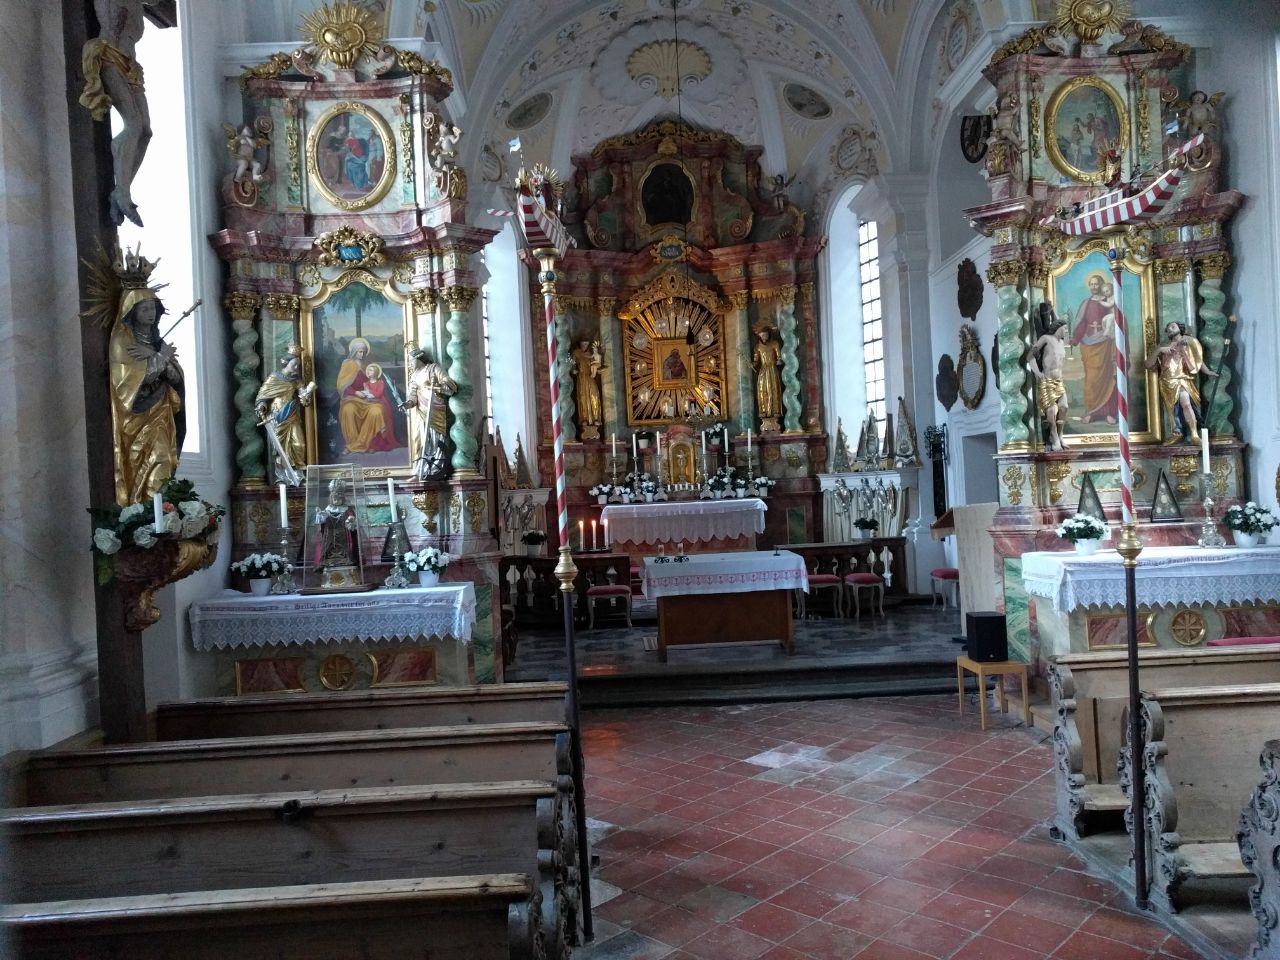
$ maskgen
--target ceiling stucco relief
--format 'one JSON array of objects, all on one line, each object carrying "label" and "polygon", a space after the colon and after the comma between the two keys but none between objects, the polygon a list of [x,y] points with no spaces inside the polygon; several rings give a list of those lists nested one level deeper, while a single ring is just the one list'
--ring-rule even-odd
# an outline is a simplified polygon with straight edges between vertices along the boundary
[{"label": "ceiling stucco relief", "polygon": [[461,67],[467,79],[474,77],[502,14],[507,5],[506,0],[443,0],[442,5],[453,25],[453,36],[458,48]]},{"label": "ceiling stucco relief", "polygon": [[830,149],[830,164],[832,173],[837,180],[868,179],[879,174],[879,137],[874,129],[869,129],[859,124],[853,124],[843,129]]},{"label": "ceiling stucco relief", "polygon": [[590,73],[592,85],[606,99],[637,105],[655,96],[671,101],[678,93],[704,103],[729,96],[745,79],[746,66],[740,51],[719,31],[704,23],[686,22],[679,25],[679,44],[674,40],[672,21],[655,18],[636,24],[613,37],[595,56]]}]

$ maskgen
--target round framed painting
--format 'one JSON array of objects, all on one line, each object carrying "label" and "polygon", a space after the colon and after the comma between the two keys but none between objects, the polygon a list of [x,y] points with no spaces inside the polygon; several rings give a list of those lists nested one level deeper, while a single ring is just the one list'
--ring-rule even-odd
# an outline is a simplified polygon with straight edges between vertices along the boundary
[{"label": "round framed painting", "polygon": [[387,193],[396,175],[395,142],[386,121],[367,105],[355,102],[340,102],[330,107],[318,118],[308,137],[307,164],[311,183],[331,204],[345,211],[360,211],[374,205]]}]

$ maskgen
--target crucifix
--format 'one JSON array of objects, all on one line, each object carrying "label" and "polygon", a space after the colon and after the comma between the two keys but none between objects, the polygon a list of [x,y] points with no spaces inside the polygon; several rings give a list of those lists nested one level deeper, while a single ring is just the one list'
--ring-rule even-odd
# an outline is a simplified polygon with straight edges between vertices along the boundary
[{"label": "crucifix", "polygon": [[[72,178],[81,301],[88,299],[91,265],[101,251],[116,249],[119,218],[137,213],[127,192],[150,135],[140,68],[131,71],[133,45],[142,32],[142,16],[159,28],[176,26],[176,0],[73,0],[63,4],[63,27]],[[123,598],[114,584],[94,588],[98,660],[100,721],[106,743],[134,742],[146,739],[146,714],[141,633],[125,630]],[[104,400],[109,395],[108,330],[88,322],[80,327],[88,454],[90,506],[107,506],[115,500],[115,466],[112,443],[103,441],[112,436],[111,410]],[[114,147],[106,114],[114,104],[127,124],[119,147]],[[98,84],[87,84],[86,61]],[[98,108],[82,105],[81,96],[88,96]],[[94,120],[99,107],[103,123]]]}]

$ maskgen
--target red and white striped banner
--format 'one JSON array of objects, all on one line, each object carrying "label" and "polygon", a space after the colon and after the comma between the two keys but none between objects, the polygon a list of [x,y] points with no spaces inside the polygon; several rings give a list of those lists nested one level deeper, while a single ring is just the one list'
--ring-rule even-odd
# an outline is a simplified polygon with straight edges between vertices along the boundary
[{"label": "red and white striped banner", "polygon": [[557,350],[554,326],[554,297],[549,288],[544,286],[544,298],[552,428],[555,484],[558,524],[559,546],[568,545],[568,516],[560,398],[560,387],[557,369]]},{"label": "red and white striped banner", "polygon": [[[1117,407],[1122,503],[1122,521],[1126,524],[1134,522],[1134,512],[1132,488],[1132,471],[1130,449],[1128,398],[1127,387],[1127,372],[1128,352],[1127,317],[1122,310],[1117,309],[1115,327]],[[1112,248],[1108,253],[1116,294],[1115,301],[1117,305],[1122,304],[1122,279],[1123,269],[1117,249]]]}]

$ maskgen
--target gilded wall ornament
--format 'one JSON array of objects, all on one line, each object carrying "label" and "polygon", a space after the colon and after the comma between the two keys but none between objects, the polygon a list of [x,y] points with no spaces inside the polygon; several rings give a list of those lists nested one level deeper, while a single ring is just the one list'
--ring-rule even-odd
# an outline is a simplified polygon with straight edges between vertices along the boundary
[{"label": "gilded wall ornament", "polygon": [[487,505],[486,497],[478,492],[472,492],[467,496],[465,506],[468,525],[468,532],[474,533],[482,529]]},{"label": "gilded wall ornament", "polygon": [[961,348],[957,370],[960,398],[966,409],[973,410],[979,406],[985,393],[986,365],[979,344],[976,328],[969,325],[962,325],[960,329]]},{"label": "gilded wall ornament", "polygon": [[361,56],[372,57],[378,53],[382,38],[382,27],[377,18],[360,4],[338,0],[331,6],[326,3],[316,10],[302,16],[302,31],[310,52],[340,69],[349,70]]},{"label": "gilded wall ornament", "polygon": [[1010,506],[1019,506],[1022,501],[1022,490],[1026,480],[1026,474],[1023,468],[1015,464],[1008,467],[1002,475],[1002,479],[1006,486],[1007,499]]},{"label": "gilded wall ornament", "polygon": [[1232,262],[1231,255],[1225,251],[1197,257],[1195,262],[1203,279],[1222,279]]},{"label": "gilded wall ornament", "polygon": [[1173,257],[1155,260],[1153,264],[1155,275],[1158,283],[1163,284],[1180,283],[1186,280],[1192,263],[1188,257]]},{"label": "gilded wall ornament", "polygon": [[438,533],[439,495],[437,491],[424,491],[413,495],[411,502],[423,517],[422,526],[427,533],[434,536]]},{"label": "gilded wall ornament", "polygon": [[627,58],[625,68],[628,75],[641,89],[649,90],[664,100],[672,100],[681,88],[696,84],[707,78],[712,73],[712,59],[707,50],[700,45],[686,40],[659,40],[644,44],[634,49]]},{"label": "gilded wall ornament", "polygon": [[989,266],[987,272],[987,280],[993,285],[998,287],[1005,286],[1016,286],[1020,284],[1027,265],[1021,260],[1014,259],[993,262]]},{"label": "gilded wall ornament", "polygon": [[1199,467],[1199,457],[1191,455],[1181,455],[1170,458],[1170,471],[1178,478],[1177,489],[1178,495],[1185,498],[1192,496],[1194,491],[1190,479],[1197,474]]},{"label": "gilded wall ornament", "polygon": [[368,267],[382,265],[387,257],[381,252],[385,241],[371,233],[359,231],[350,226],[345,226],[322,234],[315,239],[315,244],[321,251],[318,261],[322,267]]},{"label": "gilded wall ornament", "polygon": [[1069,463],[1051,463],[1046,469],[1046,476],[1049,488],[1049,499],[1051,504],[1058,504],[1062,499],[1064,494],[1063,483],[1071,474],[1072,469]]},{"label": "gilded wall ornament", "polygon": [[1061,33],[1070,30],[1084,43],[1095,44],[1105,32],[1118,32],[1129,18],[1132,8],[1131,0],[1058,0],[1054,25]]}]

